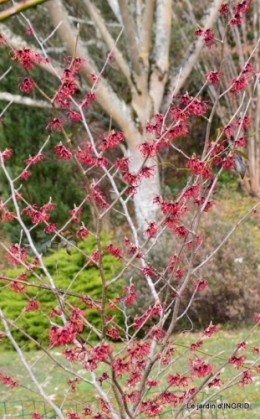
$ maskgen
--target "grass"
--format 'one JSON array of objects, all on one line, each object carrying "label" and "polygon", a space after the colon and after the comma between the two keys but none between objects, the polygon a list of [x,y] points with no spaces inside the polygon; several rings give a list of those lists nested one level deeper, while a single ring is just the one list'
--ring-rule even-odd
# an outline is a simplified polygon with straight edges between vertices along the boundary
[{"label": "grass", "polygon": [[[97,402],[95,389],[83,381],[78,385],[75,393],[68,393],[67,379],[75,378],[67,375],[59,366],[52,363],[44,352],[31,352],[25,353],[26,359],[31,366],[34,373],[46,392],[57,405],[64,403],[68,406],[78,406],[78,413],[87,404],[94,406]],[[2,402],[8,402],[13,404],[6,404],[13,414],[34,408],[28,405],[28,400],[41,400],[35,392],[37,388],[32,384],[27,372],[20,362],[15,352],[1,352],[0,371],[5,375],[11,376],[21,383],[20,387],[10,390],[0,384],[0,417],[4,417],[4,406]],[[210,417],[239,419],[246,418],[254,419],[260,417],[260,400],[259,393],[260,379],[255,372],[254,382],[241,389],[238,385],[231,387],[221,396],[215,398],[216,402],[232,403],[245,402],[250,403],[250,410],[243,409],[239,410],[232,409],[216,411],[205,409],[195,417],[212,418]],[[194,355],[207,357],[209,363],[213,363],[216,368],[223,358],[228,359],[235,345],[243,340],[248,330],[242,329],[237,331],[221,330],[210,338],[204,344]],[[174,337],[175,359],[184,353],[186,347],[195,342],[202,336],[198,333],[187,333]],[[168,369],[167,374],[177,372],[189,375],[188,359],[190,356],[190,352],[182,357]],[[75,364],[71,365],[65,361],[59,350],[51,350],[53,357],[90,380],[90,374],[80,365]],[[260,337],[260,331],[256,330],[248,342],[248,349],[240,353],[252,353],[249,347],[259,345]],[[221,373],[220,378],[226,381],[237,373],[232,365],[227,365]],[[201,401],[209,394],[213,394],[216,389],[212,388],[205,391]],[[100,365],[97,371],[98,375],[102,374],[107,368]],[[166,382],[164,373],[159,379],[161,387]],[[167,419],[171,417],[170,411],[161,417]],[[43,412],[43,406],[37,405],[37,411]],[[109,384],[105,382],[103,386],[104,390],[108,389]],[[27,400],[27,404],[22,405],[21,400]],[[195,379],[191,386],[196,386],[197,383]],[[120,345],[116,345],[116,349],[120,349]],[[247,364],[250,368],[250,360]],[[252,359],[257,358],[252,355]]]}]

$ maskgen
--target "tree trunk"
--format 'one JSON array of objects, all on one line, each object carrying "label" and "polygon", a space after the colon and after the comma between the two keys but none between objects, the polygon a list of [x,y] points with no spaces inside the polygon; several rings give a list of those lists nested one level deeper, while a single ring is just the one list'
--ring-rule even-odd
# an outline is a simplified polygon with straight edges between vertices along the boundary
[{"label": "tree trunk", "polygon": [[[142,231],[147,228],[149,222],[156,221],[158,209],[157,205],[153,204],[154,197],[160,194],[160,188],[159,175],[158,164],[155,159],[148,159],[145,165],[150,167],[153,166],[154,168],[154,175],[150,178],[143,178],[138,188],[137,192],[134,196],[134,203],[136,219],[137,224],[140,230]],[[138,149],[133,149],[130,155],[130,171],[136,173],[138,172],[144,162],[144,158]]]}]

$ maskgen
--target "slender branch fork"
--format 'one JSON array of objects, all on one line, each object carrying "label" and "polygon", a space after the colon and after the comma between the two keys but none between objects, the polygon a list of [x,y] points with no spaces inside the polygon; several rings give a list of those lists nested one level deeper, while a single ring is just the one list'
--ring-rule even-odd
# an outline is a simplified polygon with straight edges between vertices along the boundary
[{"label": "slender branch fork", "polygon": [[[13,277],[0,272],[0,280],[4,282],[3,288],[23,292],[28,304],[15,319],[10,320],[4,310],[0,308],[0,314],[5,336],[9,339],[38,394],[55,412],[60,419],[64,419],[63,408],[69,396],[69,389],[58,408],[34,371],[35,365],[41,362],[41,356],[30,366],[16,337],[18,332],[48,356],[50,361],[74,379],[83,381],[94,388],[100,400],[100,407],[93,414],[108,414],[114,419],[134,419],[142,413],[151,418],[160,414],[167,402],[176,407],[172,417],[190,417],[195,410],[185,410],[186,406],[212,383],[221,387],[204,399],[203,404],[235,384],[245,385],[253,380],[251,374],[258,372],[259,355],[248,368],[239,352],[240,347],[236,345],[230,354],[205,352],[199,348],[203,340],[217,331],[216,326],[209,324],[194,348],[181,344],[173,334],[183,318],[187,317],[196,297],[204,284],[200,274],[201,270],[218,252],[237,229],[259,207],[260,201],[236,221],[228,233],[207,257],[196,266],[196,256],[201,247],[200,230],[204,213],[210,206],[214,191],[227,159],[232,159],[235,148],[225,147],[214,154],[215,149],[222,144],[224,129],[219,132],[215,141],[211,143],[213,117],[221,99],[233,89],[233,84],[224,93],[219,86],[207,124],[204,148],[201,159],[188,155],[180,148],[171,143],[172,148],[184,156],[190,171],[190,179],[174,200],[154,197],[163,212],[160,220],[147,220],[141,234],[133,219],[131,193],[139,188],[141,176],[150,178],[152,169],[147,163],[155,157],[161,145],[167,146],[171,141],[170,136],[189,118],[192,108],[195,115],[203,115],[203,102],[200,97],[208,85],[206,81],[195,96],[181,95],[184,105],[170,105],[163,116],[161,126],[147,125],[155,134],[145,135],[140,147],[154,147],[140,159],[141,165],[135,173],[123,168],[107,165],[104,154],[109,140],[119,142],[111,127],[100,148],[93,135],[85,114],[85,104],[89,99],[78,102],[73,93],[67,95],[74,117],[75,113],[88,139],[86,151],[82,160],[82,150],[75,147],[66,127],[62,122],[62,111],[57,104],[66,83],[77,71],[80,37],[78,28],[72,56],[64,75],[52,68],[61,84],[52,98],[33,80],[33,85],[53,113],[52,124],[57,123],[63,141],[53,150],[63,160],[71,158],[81,176],[86,196],[77,204],[66,222],[61,227],[54,226],[49,244],[61,242],[85,259],[79,271],[71,276],[69,287],[57,286],[57,278],[48,267],[48,257],[41,253],[34,238],[34,230],[44,225],[45,229],[50,227],[47,206],[52,207],[52,200],[42,209],[22,197],[21,174],[13,176],[8,163],[9,150],[0,152],[0,166],[10,190],[10,197],[0,204],[2,216],[17,222],[20,229],[20,241],[9,247],[0,240],[0,244],[7,258],[24,270]],[[110,50],[108,57],[92,85],[90,94],[99,93],[99,81],[105,71],[112,53],[135,94],[146,76],[141,72],[149,67],[148,54],[150,50],[153,12],[156,8],[157,28],[164,21],[169,23],[169,17],[163,15],[170,5],[166,0],[153,1],[149,10],[149,1],[139,3],[138,26],[134,24],[132,13],[125,0],[118,0],[117,7],[129,47],[129,54],[134,76],[117,47],[123,28],[114,42],[92,1],[84,0],[86,7],[101,32]],[[39,305],[35,308],[50,324],[50,347],[47,348],[20,326],[20,321],[37,301],[39,292],[50,293],[57,300],[56,314],[61,320],[56,322]],[[90,255],[82,249],[80,244],[66,237],[67,230],[86,206],[92,207],[93,221],[91,227],[86,228],[84,223],[77,226],[77,239],[84,239],[83,232],[95,241],[96,251]],[[124,251],[123,246],[116,247],[116,239],[106,246],[103,239],[104,219],[109,214],[120,214],[128,228]],[[162,269],[153,265],[150,255],[155,251],[169,226],[174,236],[171,242],[174,250]],[[100,282],[100,298],[74,291],[74,287],[90,269],[98,270]],[[142,273],[149,292],[149,301],[145,302],[143,312],[134,317],[128,308],[136,299],[136,279]],[[0,13],[0,20],[44,2],[43,0],[26,0]],[[258,76],[246,105],[244,95],[239,108],[230,117],[230,125],[240,110],[244,109],[237,134],[243,129],[243,121],[251,104],[258,81]],[[218,378],[223,368],[232,363],[242,368],[222,385]],[[156,84],[159,72],[168,72],[167,45],[158,53],[162,60],[160,69],[152,75],[151,85]],[[47,56],[46,44],[64,22],[60,20],[52,33],[41,41],[34,29],[33,34],[46,60]],[[108,275],[105,257],[108,252],[120,262],[116,273]],[[27,172],[48,146],[50,141],[50,135],[35,156],[28,159],[23,174]],[[116,198],[109,203],[100,191],[104,179],[108,182]],[[55,358],[50,349],[63,345],[62,354],[72,362],[70,366]],[[81,304],[95,311],[101,320],[98,327],[80,308]],[[190,354],[190,365],[181,375],[170,373],[177,366]],[[188,385],[189,375],[203,379],[197,387],[182,391],[181,386]],[[123,277],[126,285],[115,298],[110,299],[110,290],[121,282]],[[13,102],[26,103],[25,99],[12,95],[0,116],[4,116]],[[81,372],[75,372],[74,360],[89,372],[90,380]],[[224,44],[226,36],[225,31],[223,40],[219,42],[221,50],[221,72],[225,57]],[[169,29],[169,26],[156,35],[155,48]],[[249,339],[258,326],[260,319],[258,314],[255,324],[243,340]],[[191,295],[183,310],[183,295],[194,285]],[[117,315],[109,315],[108,308],[117,310],[123,317],[123,322],[117,321]],[[170,102],[174,101],[182,73],[181,69]],[[216,158],[221,168],[212,176],[212,167]],[[92,178],[96,165],[102,173],[97,180]],[[150,390],[153,385],[159,387],[158,394],[152,398]],[[164,74],[162,85],[157,91],[161,96],[166,82]],[[36,100],[32,103],[27,100],[28,105],[39,106],[44,102]],[[137,33],[143,33],[140,47],[136,40]],[[0,78],[0,82],[12,70],[11,66]],[[89,168],[84,168],[87,157],[92,161]],[[183,116],[179,119],[170,117],[177,112]],[[179,347],[184,347],[183,353],[173,353]],[[256,49],[256,45],[246,63],[248,65]],[[21,13],[27,24],[32,27],[29,19]],[[25,221],[25,210],[32,223]],[[115,345],[110,342],[114,337],[119,343]],[[98,365],[105,368],[101,375]],[[12,378],[10,382],[14,387],[17,383]],[[46,217],[34,220],[35,215]],[[36,290],[34,297],[30,297],[32,290]],[[140,15],[143,9],[143,27]],[[71,298],[77,299],[77,304],[73,304]],[[193,197],[196,205],[189,203]],[[173,394],[172,386],[178,387]],[[30,248],[30,257],[25,251]],[[0,381],[4,381],[0,370]]]}]

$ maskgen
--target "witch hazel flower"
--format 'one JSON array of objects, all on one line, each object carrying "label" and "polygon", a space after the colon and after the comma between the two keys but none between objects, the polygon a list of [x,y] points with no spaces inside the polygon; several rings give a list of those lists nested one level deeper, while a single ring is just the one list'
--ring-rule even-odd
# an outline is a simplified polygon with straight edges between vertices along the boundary
[{"label": "witch hazel flower", "polygon": [[24,180],[28,180],[28,178],[33,174],[29,171],[25,170],[20,174],[19,178]]},{"label": "witch hazel flower", "polygon": [[38,153],[38,154],[34,156],[30,156],[29,158],[25,160],[26,165],[34,165],[41,161],[45,158],[43,154],[42,153]]},{"label": "witch hazel flower", "polygon": [[23,48],[21,49],[16,49],[12,51],[11,50],[12,58],[13,60],[17,60],[27,71],[31,69],[36,65],[34,64],[47,63],[49,62],[49,60],[44,58],[38,53],[29,48]]},{"label": "witch hazel flower", "polygon": [[118,131],[119,132],[112,131],[104,137],[99,147],[99,149],[103,151],[107,149],[112,148],[116,146],[122,141],[124,140],[124,136],[122,132]]},{"label": "witch hazel flower", "polygon": [[9,159],[12,155],[13,154],[13,150],[11,149],[6,149],[2,152],[0,152],[1,156],[2,156],[3,160]]},{"label": "witch hazel flower", "polygon": [[211,71],[205,75],[205,79],[214,86],[217,87],[219,86],[220,82],[220,78],[221,74],[220,71]]},{"label": "witch hazel flower", "polygon": [[231,82],[231,88],[230,93],[231,97],[235,95],[235,93],[241,92],[242,91],[246,89],[252,79],[252,78],[256,73],[254,69],[253,68],[252,64],[248,63],[247,63],[243,69],[241,71],[239,75],[236,79],[232,79]]},{"label": "witch hazel flower", "polygon": [[209,49],[213,44],[215,39],[214,36],[213,31],[212,33],[211,29],[206,29],[204,30],[200,28],[195,31],[195,34],[198,36],[204,37],[203,38],[205,46],[207,46]]},{"label": "witch hazel flower", "polygon": [[64,160],[69,160],[71,157],[71,153],[60,141],[59,145],[55,146],[54,147],[54,152],[58,155],[59,159]]},{"label": "witch hazel flower", "polygon": [[50,118],[50,122],[49,123],[46,127],[46,129],[50,130],[51,131],[56,131],[54,130],[61,131],[62,131],[62,127],[61,122],[63,121],[59,118]]},{"label": "witch hazel flower", "polygon": [[79,239],[83,240],[88,236],[89,232],[89,231],[85,226],[83,222],[82,225],[76,232],[76,237]]},{"label": "witch hazel flower", "polygon": [[31,93],[34,88],[35,84],[35,82],[29,77],[27,77],[23,79],[23,80],[19,85],[19,89],[23,92],[28,94]]}]

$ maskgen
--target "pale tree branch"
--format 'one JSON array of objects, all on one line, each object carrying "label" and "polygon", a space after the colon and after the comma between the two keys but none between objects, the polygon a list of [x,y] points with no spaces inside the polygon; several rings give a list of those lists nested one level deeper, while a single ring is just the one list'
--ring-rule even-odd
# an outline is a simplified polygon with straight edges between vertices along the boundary
[{"label": "pale tree branch", "polygon": [[150,86],[150,96],[152,97],[154,109],[155,113],[159,111],[161,104],[164,92],[165,84],[168,79],[169,57],[170,38],[171,30],[171,16],[172,0],[157,0],[156,9],[156,24],[155,31],[156,35],[154,51],[154,64],[152,70]]},{"label": "pale tree branch", "polygon": [[144,66],[145,66],[147,70],[149,66],[149,55],[151,43],[152,36],[153,18],[156,1],[157,0],[146,0],[145,8],[144,13],[142,25],[141,40],[141,44],[139,50],[139,55],[143,62]]},{"label": "pale tree branch", "polygon": [[[173,90],[176,83],[180,69],[182,69],[180,79],[178,85],[178,91],[181,89],[191,72],[194,66],[203,47],[204,43],[202,38],[198,37],[191,45],[188,49],[182,60],[176,69],[175,68],[170,76],[170,80],[168,90],[171,91]],[[210,29],[213,25],[216,19],[219,9],[223,2],[223,0],[213,0],[207,12],[203,21],[202,27],[205,28]],[[171,99],[170,95],[165,97],[165,102],[163,105],[163,112],[169,107]]]},{"label": "pale tree branch", "polygon": [[121,53],[117,47],[115,47],[115,42],[108,30],[103,20],[94,4],[89,0],[84,0],[84,2],[90,15],[101,34],[106,44],[110,51],[113,49],[113,55],[124,76],[125,76],[128,82],[129,86],[132,86],[131,75],[128,65]]},{"label": "pale tree branch", "polygon": [[107,0],[108,3],[116,18],[121,25],[122,25],[122,20],[119,7],[118,0]]},{"label": "pale tree branch", "polygon": [[[24,0],[21,2],[16,4],[5,10],[1,12],[0,13],[0,21],[3,21],[19,13],[28,9],[36,6],[46,2],[48,0]],[[0,4],[5,2],[5,0],[4,1],[2,0],[0,3]]]},{"label": "pale tree branch", "polygon": [[[140,135],[131,117],[130,110],[126,103],[117,96],[107,81],[103,78],[98,82],[96,90],[97,96],[97,101],[105,111],[118,125],[124,132],[128,144],[134,146],[136,140]],[[58,32],[62,40],[65,44],[69,52],[74,56],[75,48],[76,33],[74,29],[71,25],[67,14],[61,0],[52,0],[46,4],[55,27],[62,20],[62,25],[58,28]],[[89,56],[87,57],[87,51],[85,47],[79,39],[77,45],[77,55],[82,58],[88,58],[81,72],[88,85],[92,86],[91,74],[94,73],[98,76],[98,71],[94,63]]]},{"label": "pale tree branch", "polygon": [[30,99],[32,98],[16,95],[6,92],[0,92],[0,101],[6,101],[23,105],[36,107],[39,108],[52,108],[51,104],[46,101],[34,99]]},{"label": "pale tree branch", "polygon": [[129,10],[127,0],[120,0],[118,1],[123,24],[129,52],[130,59],[133,67],[134,72],[138,75],[142,74],[141,73],[141,66],[140,68],[138,49],[136,40],[136,36],[134,28],[134,24]]}]

